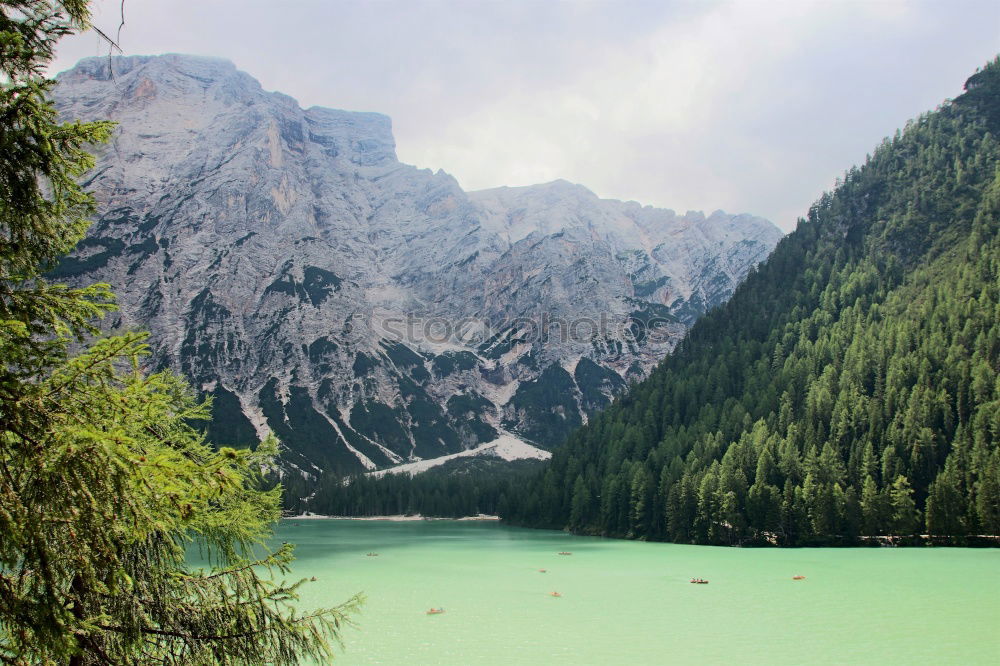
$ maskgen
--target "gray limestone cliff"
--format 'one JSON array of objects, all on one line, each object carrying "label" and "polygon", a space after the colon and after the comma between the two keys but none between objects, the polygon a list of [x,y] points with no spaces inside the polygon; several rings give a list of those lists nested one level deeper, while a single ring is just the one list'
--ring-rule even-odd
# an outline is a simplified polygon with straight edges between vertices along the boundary
[{"label": "gray limestone cliff", "polygon": [[208,436],[219,443],[248,444],[270,429],[285,443],[287,462],[308,474],[327,469],[350,473],[452,454],[510,435],[549,448],[667,354],[696,317],[727,299],[748,271],[768,255],[782,235],[770,222],[750,215],[684,213],[599,198],[583,187],[564,182],[466,193],[451,176],[399,163],[387,116],[319,108],[301,109],[291,97],[271,92],[224,60],[169,55],[85,60],[60,76],[55,99],[64,119],[111,119],[120,123],[110,144],[99,148],[98,165],[84,181],[99,201],[99,213],[87,237],[51,274],[62,282],[110,281],[122,307],[108,326],[151,330],[152,366],[177,369],[215,401]]}]

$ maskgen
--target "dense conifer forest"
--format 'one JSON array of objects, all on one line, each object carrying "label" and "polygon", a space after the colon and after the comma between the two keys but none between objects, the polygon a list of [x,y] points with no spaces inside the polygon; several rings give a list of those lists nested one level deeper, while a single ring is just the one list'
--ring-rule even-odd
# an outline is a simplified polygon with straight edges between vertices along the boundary
[{"label": "dense conifer forest", "polygon": [[927,534],[953,536],[1000,533],[1000,358],[1000,144],[1000,60],[995,60],[968,80],[965,93],[885,140],[861,168],[851,168],[833,191],[824,195],[728,303],[700,319],[671,357],[626,396],[572,435],[503,515],[513,523],[619,537],[705,544],[773,543],[783,545],[854,543],[861,536]]},{"label": "dense conifer forest", "polygon": [[453,518],[483,514],[494,515],[508,511],[510,498],[520,492],[526,477],[536,472],[543,463],[536,460],[500,461],[488,458],[456,459],[417,475],[387,474],[380,477],[360,475],[344,479],[331,475],[324,477],[319,484],[310,490],[310,485],[298,479],[284,481],[286,511],[296,514],[306,511],[335,516],[356,516],[417,515]]}]

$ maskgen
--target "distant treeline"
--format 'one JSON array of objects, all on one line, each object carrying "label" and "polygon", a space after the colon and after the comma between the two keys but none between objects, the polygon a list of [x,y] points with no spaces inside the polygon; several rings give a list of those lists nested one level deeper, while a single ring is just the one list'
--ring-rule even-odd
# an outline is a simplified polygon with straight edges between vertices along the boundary
[{"label": "distant treeline", "polygon": [[306,511],[327,515],[348,516],[413,515],[454,518],[482,514],[496,515],[508,511],[509,497],[519,492],[529,474],[536,471],[541,463],[537,461],[500,462],[488,459],[453,461],[412,477],[408,474],[387,474],[380,477],[361,475],[343,478],[332,475],[326,476],[313,488],[300,479],[286,479],[283,483],[286,489],[286,510],[295,513]]}]

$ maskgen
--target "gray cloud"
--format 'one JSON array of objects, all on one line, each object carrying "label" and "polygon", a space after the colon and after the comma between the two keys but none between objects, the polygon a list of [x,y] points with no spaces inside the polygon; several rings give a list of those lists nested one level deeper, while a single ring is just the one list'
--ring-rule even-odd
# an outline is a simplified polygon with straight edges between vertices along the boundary
[{"label": "gray cloud", "polygon": [[[960,93],[965,76],[994,56],[1000,42],[1000,4],[992,1],[656,2],[410,0],[247,2],[213,0],[128,0],[121,44],[127,54],[180,52],[225,56],[271,89],[291,94],[303,104],[385,112],[393,118],[400,159],[420,166],[446,170],[468,189],[524,184],[562,178],[583,184],[601,195],[684,210],[717,208],[765,215],[787,230],[833,180],[908,119]],[[53,69],[66,69],[81,57],[107,53],[93,34],[65,40]],[[117,29],[119,0],[97,1],[95,23],[106,31]]]}]

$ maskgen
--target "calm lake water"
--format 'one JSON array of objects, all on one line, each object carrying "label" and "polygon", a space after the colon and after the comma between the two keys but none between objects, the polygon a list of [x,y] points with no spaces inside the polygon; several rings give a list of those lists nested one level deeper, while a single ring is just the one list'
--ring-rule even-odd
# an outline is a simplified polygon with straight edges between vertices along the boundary
[{"label": "calm lake water", "polygon": [[[334,604],[359,591],[369,597],[356,629],[347,629],[336,664],[683,664],[692,663],[811,664],[1000,664],[1000,551],[992,549],[924,548],[820,549],[739,549],[621,541],[506,527],[493,522],[285,520],[275,537],[297,544],[294,576],[319,579],[303,587],[302,609]],[[425,615],[429,607],[444,607],[443,615]],[[708,585],[690,585],[692,576],[710,580]]]}]

